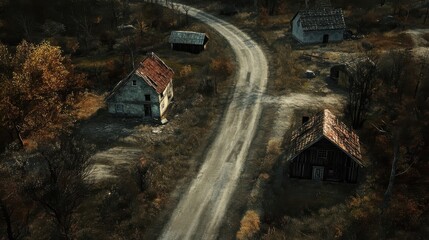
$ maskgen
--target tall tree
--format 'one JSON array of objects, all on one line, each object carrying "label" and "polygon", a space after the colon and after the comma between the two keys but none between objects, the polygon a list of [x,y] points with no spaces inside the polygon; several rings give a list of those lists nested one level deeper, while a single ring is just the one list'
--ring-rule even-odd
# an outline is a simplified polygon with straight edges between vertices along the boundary
[{"label": "tall tree", "polygon": [[353,63],[351,79],[352,79],[349,84],[349,94],[347,108],[351,121],[353,128],[360,128],[365,120],[367,112],[369,109],[373,95],[377,85],[376,72],[377,68],[375,62],[367,58],[362,59],[358,59]]},{"label": "tall tree", "polygon": [[0,62],[1,68],[7,68],[11,71],[0,72],[0,96],[2,100],[0,103],[0,124],[6,127],[15,133],[22,145],[22,138],[32,133],[36,133],[43,130],[55,129],[57,123],[70,121],[70,106],[76,93],[84,87],[85,83],[85,75],[76,73],[72,64],[69,58],[63,56],[60,47],[52,46],[47,42],[43,42],[37,45],[31,44],[24,41],[17,48],[15,54],[10,54],[5,45],[0,45]]},{"label": "tall tree", "polygon": [[39,150],[41,159],[40,166],[43,171],[33,171],[24,188],[25,193],[43,208],[46,212],[54,221],[56,228],[63,239],[73,239],[74,229],[72,227],[75,219],[74,214],[84,199],[88,192],[90,183],[89,179],[90,167],[89,153],[80,140],[78,141],[72,136],[63,136],[59,141],[52,145],[44,146]]}]

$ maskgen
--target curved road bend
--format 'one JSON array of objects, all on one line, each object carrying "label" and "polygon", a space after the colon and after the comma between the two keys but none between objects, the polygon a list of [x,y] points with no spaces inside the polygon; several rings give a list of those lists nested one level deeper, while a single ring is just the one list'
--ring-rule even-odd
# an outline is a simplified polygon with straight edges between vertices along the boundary
[{"label": "curved road bend", "polygon": [[[259,121],[261,113],[261,99],[266,88],[268,73],[268,67],[266,58],[260,47],[246,34],[234,26],[222,20],[195,8],[189,7],[189,15],[207,24],[226,38],[235,52],[238,70],[237,75],[237,82],[231,103],[228,107],[216,137],[207,150],[206,156],[197,176],[191,183],[190,187],[182,196],[168,223],[164,227],[159,239],[216,239],[228,204],[237,184]],[[182,4],[176,4],[182,10]]]}]

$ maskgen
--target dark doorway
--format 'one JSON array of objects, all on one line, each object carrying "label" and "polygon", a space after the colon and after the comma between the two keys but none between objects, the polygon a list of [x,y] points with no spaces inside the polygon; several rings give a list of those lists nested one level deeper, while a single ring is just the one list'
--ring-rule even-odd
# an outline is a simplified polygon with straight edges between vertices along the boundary
[{"label": "dark doorway", "polygon": [[310,118],[311,117],[305,116],[303,116],[302,119],[302,124],[304,124],[308,122]]},{"label": "dark doorway", "polygon": [[324,36],[323,34],[323,43],[328,43],[329,41],[329,34],[325,34]]},{"label": "dark doorway", "polygon": [[145,117],[152,117],[151,105],[149,104],[144,104],[144,113]]}]

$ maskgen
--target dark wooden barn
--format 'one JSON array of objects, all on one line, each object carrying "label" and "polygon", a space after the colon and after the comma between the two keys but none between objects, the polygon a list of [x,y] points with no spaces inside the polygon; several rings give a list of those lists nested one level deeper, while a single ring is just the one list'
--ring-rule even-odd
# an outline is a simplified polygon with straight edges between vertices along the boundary
[{"label": "dark wooden barn", "polygon": [[359,169],[362,166],[359,137],[344,124],[333,115],[329,110],[325,110],[308,119],[301,127],[292,134],[289,150],[289,171],[290,177],[297,178],[353,183],[357,182]]},{"label": "dark wooden barn", "polygon": [[206,49],[206,46],[209,39],[207,35],[204,33],[195,32],[187,31],[172,31],[169,39],[169,43],[170,43],[173,50],[190,52],[193,53],[199,53]]}]

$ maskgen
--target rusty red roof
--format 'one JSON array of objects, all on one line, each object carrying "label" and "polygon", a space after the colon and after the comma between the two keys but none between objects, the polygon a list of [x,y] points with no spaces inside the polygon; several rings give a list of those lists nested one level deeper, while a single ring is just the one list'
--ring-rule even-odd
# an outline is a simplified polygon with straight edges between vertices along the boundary
[{"label": "rusty red roof", "polygon": [[151,86],[156,90],[158,94],[161,94],[165,89],[172,79],[174,72],[171,68],[166,65],[157,55],[152,52],[152,53],[147,56],[144,60],[140,62],[139,67],[135,71],[136,74],[141,77]]},{"label": "rusty red roof", "polygon": [[144,80],[148,85],[155,89],[158,94],[161,94],[172,80],[174,73],[174,71],[169,67],[154,53],[152,52],[144,59],[139,63],[138,67],[131,72],[127,77],[119,82],[112,91],[107,98],[108,100],[112,96],[124,85],[129,81],[134,74],[138,76]]},{"label": "rusty red roof", "polygon": [[327,109],[325,109],[312,117],[298,129],[292,133],[292,137],[290,147],[291,159],[294,158],[306,149],[324,137],[338,147],[358,163],[362,165],[359,137],[349,128]]}]

